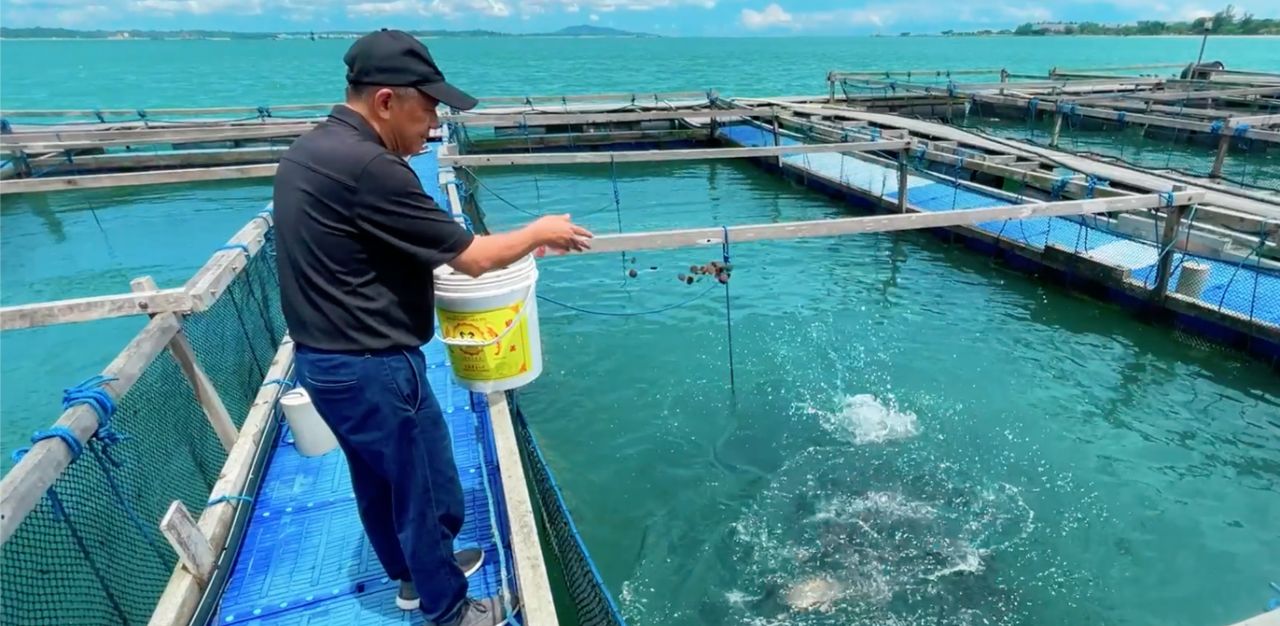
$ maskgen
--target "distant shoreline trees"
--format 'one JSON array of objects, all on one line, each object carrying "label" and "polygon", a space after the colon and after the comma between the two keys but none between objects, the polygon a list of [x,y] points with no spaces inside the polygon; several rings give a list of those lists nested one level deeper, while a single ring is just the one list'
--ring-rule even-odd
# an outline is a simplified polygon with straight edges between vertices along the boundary
[{"label": "distant shoreline trees", "polygon": [[1117,25],[1105,25],[1094,22],[1050,22],[1024,23],[1013,30],[1012,34],[1019,36],[1070,35],[1108,35],[1131,36],[1180,35],[1198,35],[1204,33],[1207,23],[1211,34],[1220,35],[1280,35],[1280,18],[1258,18],[1247,12],[1242,15],[1237,15],[1234,5],[1228,5],[1210,17],[1201,17],[1188,22],[1169,22],[1154,20],[1139,21],[1135,24]]}]

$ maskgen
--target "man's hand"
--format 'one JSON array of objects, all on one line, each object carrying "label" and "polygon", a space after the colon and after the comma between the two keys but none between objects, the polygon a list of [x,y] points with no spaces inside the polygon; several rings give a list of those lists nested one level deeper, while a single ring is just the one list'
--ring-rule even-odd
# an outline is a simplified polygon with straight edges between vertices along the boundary
[{"label": "man's hand", "polygon": [[544,246],[559,252],[568,252],[583,251],[590,248],[590,239],[594,237],[592,233],[584,228],[573,223],[568,214],[544,216],[527,226],[538,246]]},{"label": "man's hand", "polygon": [[455,269],[474,278],[497,268],[504,267],[530,253],[537,253],[548,248],[563,253],[587,250],[590,246],[591,232],[572,223],[567,215],[545,216],[516,231],[475,237],[472,243],[448,264]]}]

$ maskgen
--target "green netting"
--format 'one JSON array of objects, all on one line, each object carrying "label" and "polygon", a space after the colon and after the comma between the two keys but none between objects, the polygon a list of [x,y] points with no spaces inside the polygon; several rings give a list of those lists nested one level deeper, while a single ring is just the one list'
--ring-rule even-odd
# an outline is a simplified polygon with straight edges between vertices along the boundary
[{"label": "green netting", "polygon": [[241,425],[263,379],[286,328],[279,301],[278,278],[274,261],[274,241],[271,232],[262,251],[251,259],[243,272],[207,311],[190,316],[183,325],[201,365],[212,381],[237,427]]},{"label": "green netting", "polygon": [[519,444],[523,452],[535,493],[539,516],[556,559],[547,561],[548,567],[555,568],[554,577],[564,582],[574,610],[570,622],[584,626],[622,626],[626,622],[590,558],[584,541],[577,531],[567,506],[523,415],[513,402]]},{"label": "green netting", "polygon": [[[158,523],[173,500],[181,500],[195,517],[205,508],[211,488],[219,477],[226,454],[175,357],[166,349],[150,364],[118,404],[111,426],[126,439],[108,447],[95,438],[57,480],[36,508],[16,528],[13,536],[0,550],[0,623],[17,625],[146,624],[172,573],[178,558],[158,531]],[[279,306],[271,243],[267,243],[211,309],[188,317],[183,329],[237,425],[242,424],[285,329]]]}]

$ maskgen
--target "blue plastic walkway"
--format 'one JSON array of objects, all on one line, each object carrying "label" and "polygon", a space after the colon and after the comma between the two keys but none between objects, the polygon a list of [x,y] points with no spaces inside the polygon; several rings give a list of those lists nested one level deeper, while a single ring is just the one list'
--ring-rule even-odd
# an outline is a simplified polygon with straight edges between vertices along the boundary
[{"label": "blue plastic walkway", "polygon": [[[302,457],[293,446],[290,433],[284,428],[252,506],[252,515],[218,611],[212,617],[210,624],[363,625],[424,623],[420,612],[403,612],[393,604],[398,584],[387,579],[366,538],[357,515],[347,464],[339,449],[319,457]],[[449,426],[466,502],[466,519],[456,547],[481,547],[486,551],[484,567],[470,578],[470,594],[477,599],[498,596],[504,578],[513,573],[508,525],[485,397],[460,387],[453,378],[443,346],[435,341],[422,348],[429,364],[428,378]],[[435,151],[411,160],[429,194],[446,204],[438,189]]]},{"label": "blue plastic walkway", "polygon": [[[1159,251],[1154,244],[1124,237],[1068,219],[1036,217],[1020,220],[1006,220],[978,223],[976,227],[999,236],[1042,249],[1049,243],[1080,252],[1093,259],[1129,269],[1133,279],[1154,287]],[[1253,319],[1280,325],[1280,280],[1280,275],[1227,262],[1191,255],[1175,254],[1170,284],[1176,286],[1184,259],[1210,265],[1210,275],[1199,299],[1216,308],[1225,309]],[[897,169],[836,153],[785,155],[782,159],[789,164],[842,182],[869,194],[897,200]],[[921,210],[934,211],[1013,205],[1008,200],[932,179],[922,175],[909,173],[907,194],[909,204]],[[719,135],[728,141],[747,146],[774,145],[773,130],[745,125],[722,127]],[[784,135],[779,139],[782,146],[804,143]]]}]

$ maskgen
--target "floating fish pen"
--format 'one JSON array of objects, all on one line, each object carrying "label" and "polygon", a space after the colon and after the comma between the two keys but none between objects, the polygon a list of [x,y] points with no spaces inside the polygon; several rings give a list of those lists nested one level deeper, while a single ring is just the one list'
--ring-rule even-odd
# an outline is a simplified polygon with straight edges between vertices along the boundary
[{"label": "floating fish pen", "polygon": [[[943,93],[906,94],[906,80],[874,98],[835,97],[850,77],[833,72],[828,95],[764,100],[716,93],[622,94],[486,99],[477,111],[444,114],[445,128],[411,163],[429,196],[474,232],[489,232],[494,212],[511,209],[528,218],[541,213],[503,196],[489,177],[495,167],[527,168],[534,186],[551,166],[590,168],[611,186],[598,206],[571,206],[573,214],[616,215],[617,232],[597,232],[590,254],[620,257],[620,281],[637,278],[637,253],[676,250],[692,259],[676,276],[669,264],[648,267],[693,285],[691,298],[722,297],[727,385],[734,388],[734,306],[733,276],[768,270],[752,261],[757,242],[845,238],[871,233],[922,231],[1013,268],[1126,307],[1139,317],[1242,350],[1273,370],[1280,362],[1280,205],[1275,197],[997,137],[952,125],[972,101],[1053,115],[1060,120],[1122,113],[1114,107],[1059,108],[1063,94],[1163,93],[1184,83],[1157,78],[1105,79],[1058,76],[1035,88],[1002,75],[1001,87],[946,85]],[[279,399],[294,386],[293,347],[279,310],[270,207],[265,207],[181,286],[161,287],[141,276],[123,293],[0,308],[3,331],[133,316],[150,319],[101,375],[68,389],[56,424],[37,433],[0,484],[2,622],[135,624],[400,623],[409,618],[394,607],[396,582],[386,579],[362,534],[344,458],[336,452],[312,458],[300,451]],[[471,593],[500,605],[494,624],[624,624],[615,589],[606,586],[520,406],[518,391],[479,393],[460,385],[450,364],[458,356],[436,340],[425,346],[431,386],[450,426],[468,509],[460,543],[484,548],[486,566],[470,581]],[[100,113],[82,129],[64,125],[44,130],[11,122],[84,112],[10,112],[2,145],[9,158],[4,194],[270,176],[279,148],[243,144],[294,136],[312,122],[277,121],[275,107],[250,119],[222,118],[180,127],[154,127],[153,118],[116,123]],[[735,158],[842,201],[849,214],[831,218],[638,231],[625,229],[618,181],[632,164],[714,162]],[[1220,123],[1216,146],[1273,142],[1269,122],[1251,114]],[[1212,138],[1212,123],[1140,112],[1129,123],[1170,124]],[[816,586],[792,603],[803,609],[823,603]],[[236,114],[245,110],[166,111],[178,117]],[[543,299],[586,314],[632,315]],[[128,149],[144,142],[168,147],[145,155]],[[262,163],[242,163],[241,150],[261,150]],[[576,262],[572,256],[541,258],[544,267]],[[1214,96],[1252,99],[1272,91]],[[1248,623],[1276,623],[1273,611]],[[645,310],[654,315],[675,309],[669,305]]]}]

